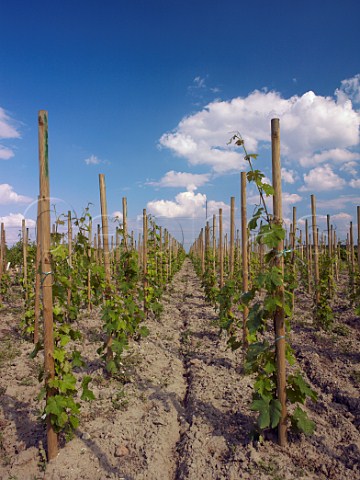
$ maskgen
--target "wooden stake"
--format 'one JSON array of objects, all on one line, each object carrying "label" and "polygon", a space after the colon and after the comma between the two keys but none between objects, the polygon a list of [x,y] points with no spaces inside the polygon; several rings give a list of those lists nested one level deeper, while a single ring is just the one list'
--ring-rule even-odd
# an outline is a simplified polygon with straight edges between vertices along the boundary
[{"label": "wooden stake", "polygon": [[359,275],[360,277],[360,206],[357,206],[357,257],[358,263]]},{"label": "wooden stake", "polygon": [[[71,211],[68,211],[68,261],[69,263],[70,271],[71,272],[72,266],[72,224]],[[71,288],[72,278],[71,273],[69,276],[70,286],[67,291],[67,302],[68,312],[69,312],[71,304]]]},{"label": "wooden stake", "polygon": [[[241,240],[242,262],[242,281],[243,293],[248,292],[248,277],[249,273],[248,268],[248,238],[247,219],[246,196],[246,182],[247,184],[246,172],[241,172]],[[243,312],[243,341],[244,347],[247,347],[247,337],[248,331],[247,326],[247,322],[249,310],[247,306],[245,306]]]},{"label": "wooden stake", "polygon": [[[292,248],[291,256],[292,272],[295,283],[296,277],[296,221],[297,223],[296,214],[296,208],[297,207],[293,206],[293,211],[292,232],[292,239],[291,250]],[[292,311],[294,315],[295,305],[295,295],[293,290],[292,293]]]},{"label": "wooden stake", "polygon": [[[4,271],[4,261],[5,253],[3,245],[3,240],[2,242],[4,229],[4,224],[5,223],[1,222],[0,233],[0,281]],[[1,298],[0,296],[0,300],[1,302]]]},{"label": "wooden stake", "polygon": [[25,295],[25,303],[27,306],[28,302],[28,289],[27,270],[27,242],[28,244],[27,235],[27,231],[25,223],[25,219],[22,219],[22,242],[23,264],[23,284]]},{"label": "wooden stake", "polygon": [[[52,286],[53,280],[50,249],[51,245],[50,220],[50,196],[49,175],[48,152],[48,116],[46,111],[40,110],[38,116],[39,159],[40,181],[41,219],[41,238],[40,236],[43,301],[44,335],[44,375],[47,394],[47,401],[56,394],[56,390],[49,388],[49,381],[53,380],[55,376],[54,358],[53,311],[53,305]],[[55,458],[58,453],[58,437],[51,423],[50,415],[47,415],[46,421],[47,427],[47,452],[49,461]]]},{"label": "wooden stake", "polygon": [[231,197],[230,204],[230,242],[229,263],[229,275],[230,279],[232,279],[234,274],[234,256],[235,234],[235,197]]},{"label": "wooden stake", "polygon": [[352,307],[354,303],[355,289],[355,283],[354,279],[355,271],[355,262],[354,245],[353,228],[353,224],[350,220],[349,239],[350,258],[349,267],[350,281],[351,303]]},{"label": "wooden stake", "polygon": [[[285,338],[285,317],[284,308],[277,306],[274,316],[275,342],[275,349],[277,370],[276,374],[277,386],[277,395],[282,407],[281,416],[278,428],[278,442],[281,447],[287,445],[287,428],[286,421],[287,417],[286,398],[286,372],[285,351],[286,347]],[[274,222],[280,225],[283,223],[282,212],[282,198],[281,175],[280,148],[280,130],[279,119],[271,119],[271,126],[272,152],[272,178],[274,191],[273,200],[273,208]],[[283,271],[284,267],[283,255],[277,255],[275,258],[275,265]],[[277,289],[276,295],[281,298],[281,303],[284,304],[284,285],[280,285]],[[284,249],[283,241],[280,241],[277,247],[277,252],[282,252]]]},{"label": "wooden stake", "polygon": [[334,229],[333,234],[333,248],[335,260],[335,265],[334,263],[335,271],[335,278],[338,283],[339,280],[339,270],[338,266],[339,260],[337,244],[337,239],[336,232]]},{"label": "wooden stake", "polygon": [[[102,229],[102,239],[104,255],[105,279],[108,286],[111,284],[111,275],[109,253],[109,239],[108,220],[107,209],[106,192],[105,179],[104,174],[99,174],[100,199],[101,205]],[[100,244],[100,236],[99,238],[99,246]]]},{"label": "wooden stake", "polygon": [[308,219],[305,219],[305,245],[306,253],[307,269],[308,289],[308,293],[311,294],[312,292],[311,279],[312,281],[312,265],[311,252],[311,248],[309,240]]},{"label": "wooden stake", "polygon": [[144,312],[146,316],[147,314],[147,302],[146,300],[148,283],[147,276],[147,254],[148,232],[148,221],[146,209],[143,209],[143,278],[144,300]]},{"label": "wooden stake", "polygon": [[202,275],[204,275],[205,269],[205,258],[204,239],[204,231],[202,227],[200,234],[200,246],[201,264],[201,271]]},{"label": "wooden stake", "polygon": [[96,265],[99,265],[99,259],[98,242],[98,236],[95,232],[94,237],[94,252]]},{"label": "wooden stake", "polygon": [[123,219],[123,238],[124,248],[126,252],[127,250],[127,237],[128,233],[127,232],[127,198],[125,197],[122,198]]},{"label": "wooden stake", "polygon": [[101,265],[102,265],[103,261],[102,249],[101,234],[101,228],[99,224],[97,226],[97,252],[98,264]]},{"label": "wooden stake", "polygon": [[38,197],[37,208],[37,217],[36,240],[36,249],[35,272],[35,287],[34,310],[34,344],[37,344],[39,340],[39,330],[40,308],[40,300],[41,276],[40,272],[41,258],[41,241],[40,237],[41,233],[41,207],[42,203],[39,195]]},{"label": "wooden stake", "polygon": [[[88,306],[88,310],[90,313],[92,309],[91,294],[91,270],[90,265],[88,269],[87,282],[87,292]],[[89,223],[88,236],[88,249],[87,253],[89,261],[91,262],[92,260],[92,251],[91,247],[92,239],[92,222],[90,219]]]},{"label": "wooden stake", "polygon": [[320,281],[319,274],[319,267],[318,258],[319,254],[318,245],[318,229],[316,225],[316,200],[315,195],[311,195],[311,203],[312,219],[313,241],[314,265],[314,276],[315,296],[315,300],[316,306],[320,303],[319,281]]},{"label": "wooden stake", "polygon": [[213,218],[212,237],[212,247],[213,265],[213,273],[215,277],[216,275],[216,216],[214,213]]},{"label": "wooden stake", "polygon": [[223,288],[224,284],[224,261],[223,240],[223,223],[222,214],[222,210],[220,207],[219,212],[219,262],[220,274],[219,283],[220,289]]},{"label": "wooden stake", "polygon": [[328,284],[329,296],[333,298],[332,278],[334,273],[333,269],[332,258],[333,253],[332,250],[332,227],[330,224],[330,216],[331,215],[327,214],[327,254],[329,261],[329,273]]},{"label": "wooden stake", "polygon": [[[100,193],[101,213],[102,223],[103,245],[103,253],[105,273],[105,281],[106,285],[105,292],[105,297],[110,296],[111,276],[110,264],[109,249],[109,242],[108,219],[107,209],[106,192],[105,179],[104,174],[99,174],[99,185]],[[106,346],[107,350],[106,355],[106,361],[108,362],[112,360],[113,356],[112,348],[111,347],[112,343],[112,339],[111,335],[109,335],[106,342]],[[100,245],[100,237],[98,233],[98,245]],[[98,227],[98,232],[100,230]]]}]

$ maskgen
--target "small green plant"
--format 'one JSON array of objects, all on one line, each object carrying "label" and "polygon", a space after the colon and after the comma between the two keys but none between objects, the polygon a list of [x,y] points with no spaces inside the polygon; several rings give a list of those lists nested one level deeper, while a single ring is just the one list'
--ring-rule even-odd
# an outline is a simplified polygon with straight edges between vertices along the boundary
[{"label": "small green plant", "polygon": [[[277,367],[275,343],[280,339],[275,339],[274,344],[269,341],[269,333],[273,333],[273,325],[275,313],[278,308],[282,308],[287,319],[287,329],[290,330],[289,318],[292,314],[292,291],[294,287],[294,278],[284,279],[282,270],[277,263],[279,255],[286,256],[288,252],[277,250],[279,243],[285,239],[285,230],[282,224],[277,223],[268,212],[265,198],[274,194],[273,187],[264,182],[264,174],[253,168],[252,161],[257,159],[257,154],[248,154],[244,145],[244,141],[239,134],[235,134],[230,141],[243,148],[246,160],[250,168],[247,174],[248,181],[254,183],[258,190],[260,199],[248,224],[249,231],[256,231],[256,242],[265,246],[266,250],[263,269],[253,276],[252,285],[249,291],[241,295],[239,309],[248,308],[247,331],[248,347],[245,364],[245,372],[255,375],[253,398],[251,409],[258,412],[258,425],[261,432],[266,429],[274,429],[280,423],[282,408],[277,396]],[[286,382],[286,389],[287,399],[296,406],[294,414],[290,416],[293,427],[307,434],[313,433],[315,426],[313,422],[309,420],[306,413],[298,404],[304,404],[307,397],[315,401],[317,397],[316,393],[312,390],[302,376],[300,370],[288,376]],[[233,349],[239,348],[241,344],[231,330],[234,322],[228,322],[230,333],[230,344]],[[295,365],[295,357],[290,345],[286,342],[286,359],[290,365]],[[279,295],[279,287],[283,287],[285,294]],[[261,219],[260,228],[258,225]]]},{"label": "small green plant", "polygon": [[125,250],[121,253],[120,260],[120,265],[123,267],[118,269],[116,280],[116,286],[112,285],[108,285],[106,298],[102,306],[102,319],[104,323],[104,330],[109,338],[111,338],[111,355],[106,341],[98,350],[106,365],[106,369],[111,375],[115,375],[121,371],[123,352],[128,346],[129,338],[142,337],[147,335],[148,331],[145,325],[141,325],[144,319],[144,313],[140,306],[142,302],[141,289],[137,286],[140,278],[137,255],[133,250]]},{"label": "small green plant", "polygon": [[350,335],[351,330],[347,326],[343,324],[338,323],[334,325],[331,330],[333,333],[337,335],[346,337]]},{"label": "small green plant", "polygon": [[123,389],[119,389],[112,399],[112,404],[114,409],[123,411],[127,410],[129,404],[129,400],[126,398],[126,394],[124,390]]},{"label": "small green plant", "polygon": [[6,272],[1,275],[0,280],[0,307],[2,306],[2,302],[4,301],[8,301],[10,300],[11,286],[11,279],[9,273]]},{"label": "small green plant", "polygon": [[8,363],[12,361],[16,358],[17,358],[20,353],[19,349],[13,342],[10,338],[4,338],[0,347],[0,368],[4,366]]},{"label": "small green plant", "polygon": [[[52,288],[53,296],[54,350],[53,354],[54,362],[54,378],[47,380],[45,388],[41,389],[39,398],[46,398],[46,401],[42,418],[49,417],[56,433],[64,432],[66,440],[72,439],[74,430],[79,427],[80,399],[87,402],[95,398],[89,387],[91,377],[83,376],[80,389],[74,372],[74,368],[82,368],[85,364],[80,353],[73,344],[81,339],[80,331],[75,327],[74,322],[78,315],[81,306],[85,300],[85,296],[81,294],[85,289],[85,278],[87,282],[88,266],[88,247],[87,238],[84,232],[88,227],[85,222],[91,217],[87,209],[85,215],[76,221],[79,231],[75,245],[73,261],[69,263],[67,246],[62,243],[62,237],[55,232],[52,236],[52,269],[51,273],[53,280]],[[34,358],[44,346],[38,342],[31,356]],[[39,377],[39,381],[43,381],[44,372],[42,368]],[[71,304],[69,304],[69,290],[71,294]],[[57,219],[56,225],[61,224],[61,220]]]},{"label": "small green plant", "polygon": [[326,331],[330,330],[333,324],[334,318],[334,314],[331,305],[331,291],[335,289],[335,282],[332,274],[334,261],[335,260],[328,255],[319,255],[319,283],[315,295],[318,293],[318,301],[314,303],[314,320],[316,324]]}]

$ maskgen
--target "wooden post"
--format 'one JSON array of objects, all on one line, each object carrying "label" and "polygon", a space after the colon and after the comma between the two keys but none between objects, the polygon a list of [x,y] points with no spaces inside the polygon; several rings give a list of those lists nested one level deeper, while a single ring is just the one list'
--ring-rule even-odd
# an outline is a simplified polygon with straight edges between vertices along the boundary
[{"label": "wooden post", "polygon": [[[3,245],[3,240],[4,224],[5,223],[1,222],[0,233],[0,281],[4,271],[4,261],[5,253]],[[1,298],[0,296],[0,300],[1,302]]]},{"label": "wooden post", "polygon": [[213,273],[215,277],[216,275],[216,216],[214,213],[213,218],[212,237],[212,247],[213,265]]},{"label": "wooden post", "polygon": [[[286,420],[287,416],[286,399],[286,372],[285,351],[286,347],[285,338],[285,315],[283,307],[277,306],[274,316],[275,342],[275,350],[277,370],[276,376],[277,386],[277,395],[282,407],[281,417],[278,428],[278,442],[281,447],[287,445],[287,431]],[[271,126],[272,150],[272,178],[274,191],[273,200],[273,207],[274,223],[281,225],[283,221],[282,214],[282,198],[281,175],[280,150],[280,130],[279,119],[271,119]],[[284,267],[283,255],[277,255],[275,258],[275,265],[283,271]],[[281,303],[284,304],[284,285],[280,285],[277,289],[276,295],[281,298]],[[282,252],[284,248],[283,241],[280,241],[277,247],[277,252]]]},{"label": "wooden post", "polygon": [[[104,174],[99,174],[100,199],[101,205],[102,229],[102,240],[104,255],[105,279],[108,286],[111,284],[111,272],[110,268],[109,245],[109,237],[108,220],[107,209],[106,192],[105,179]],[[99,242],[100,245],[100,239]]]},{"label": "wooden post", "polygon": [[94,240],[93,238],[94,244],[94,252],[96,265],[99,265],[99,259],[98,242],[98,236],[95,232],[94,236]]},{"label": "wooden post", "polygon": [[159,260],[160,258],[159,265],[159,274],[160,284],[163,284],[163,241],[162,237],[163,235],[162,227],[160,225],[159,230]]},{"label": "wooden post", "polygon": [[239,229],[236,229],[235,246],[235,268],[235,275],[238,275],[240,269],[241,253],[240,233]]},{"label": "wooden post", "polygon": [[208,221],[206,222],[205,233],[205,254],[206,266],[209,267],[208,263],[210,247],[210,226]]},{"label": "wooden post", "polygon": [[172,242],[172,238],[170,234],[169,239],[169,263],[168,274],[170,279],[171,279],[172,273],[172,247],[171,249]]},{"label": "wooden post", "polygon": [[[259,261],[259,265],[258,267],[259,273],[263,271],[264,265],[264,244],[262,240],[262,238],[260,238],[260,242],[261,243],[257,244],[255,239],[255,247],[257,248]],[[260,230],[261,230],[263,222],[261,220],[260,225]]]},{"label": "wooden post", "polygon": [[116,227],[115,240],[115,263],[116,265],[115,270],[117,274],[119,270],[120,252],[120,231],[119,227]]},{"label": "wooden post", "polygon": [[308,293],[311,294],[312,292],[311,279],[312,281],[312,267],[311,250],[311,246],[309,240],[308,219],[305,219],[305,247],[306,251],[307,271],[308,289]]},{"label": "wooden post", "polygon": [[67,304],[68,312],[69,312],[71,304],[71,288],[72,278],[71,274],[72,264],[72,222],[71,211],[68,211],[68,259],[70,270],[69,280],[70,282],[70,286],[67,291]]},{"label": "wooden post", "polygon": [[40,237],[41,233],[41,206],[42,204],[40,195],[38,197],[37,207],[36,242],[36,249],[35,272],[35,286],[34,309],[34,344],[37,344],[39,340],[39,330],[40,308],[40,301],[41,277],[40,273],[41,255],[41,241]]},{"label": "wooden post", "polygon": [[334,258],[335,258],[334,262],[335,274],[335,278],[338,283],[339,280],[339,270],[338,266],[339,260],[337,244],[337,239],[336,232],[334,229],[333,234],[333,244]]},{"label": "wooden post", "polygon": [[23,264],[23,284],[25,296],[25,303],[27,306],[28,302],[28,289],[27,268],[27,231],[25,221],[25,219],[22,219],[22,242]]},{"label": "wooden post", "polygon": [[[53,380],[55,376],[54,355],[53,299],[52,292],[52,286],[53,280],[50,249],[51,245],[50,220],[50,195],[48,153],[48,116],[46,111],[40,110],[38,116],[39,161],[40,180],[41,224],[41,235],[40,239],[41,249],[41,257],[43,304],[44,332],[44,375],[47,394],[47,401],[56,394],[56,390],[49,387],[49,381]],[[51,423],[51,415],[47,415],[46,419],[47,429],[47,446],[48,460],[51,460],[57,456],[58,452],[58,437]]]},{"label": "wooden post", "polygon": [[[292,230],[291,257],[292,271],[294,282],[296,281],[296,224],[297,220],[296,215],[296,208],[297,207],[293,206],[293,213]],[[294,316],[295,304],[295,298],[294,289],[292,289],[292,313]]]},{"label": "wooden post", "polygon": [[97,252],[98,264],[101,265],[102,265],[103,261],[102,249],[101,234],[101,228],[99,224],[97,226]]},{"label": "wooden post", "polygon": [[220,274],[219,283],[220,289],[223,288],[224,284],[224,261],[223,240],[223,223],[222,214],[222,210],[220,207],[219,212],[219,262]]},{"label": "wooden post", "polygon": [[315,195],[312,194],[311,197],[312,224],[313,235],[313,239],[314,269],[314,278],[315,294],[315,298],[316,306],[320,303],[319,281],[320,281],[319,274],[319,269],[318,256],[319,252],[318,247],[318,229],[316,225],[316,200]]},{"label": "wooden post", "polygon": [[330,233],[331,228],[330,225],[330,216],[331,215],[327,214],[327,243],[328,254],[329,258],[331,258],[332,252],[332,243]]},{"label": "wooden post", "polygon": [[1,236],[1,243],[3,254],[3,265],[2,267],[4,273],[6,270],[7,263],[6,262],[6,247],[7,249],[6,242],[6,231],[3,223],[2,222],[3,229],[2,227]]},{"label": "wooden post", "polygon": [[329,262],[329,275],[328,282],[329,296],[331,297],[333,296],[332,279],[334,273],[333,269],[332,256],[333,252],[332,251],[332,237],[331,233],[332,231],[332,227],[330,224],[330,216],[331,215],[327,214],[327,254]]},{"label": "wooden post", "polygon": [[247,258],[248,278],[248,283],[249,283],[248,287],[251,287],[252,281],[251,262],[251,257],[252,253],[251,248],[252,250],[251,239],[251,234],[249,228],[247,228]]},{"label": "wooden post", "polygon": [[[91,270],[90,265],[88,269],[87,282],[87,292],[88,306],[88,310],[90,313],[92,309],[91,296]],[[91,248],[92,238],[92,222],[90,219],[89,223],[88,238],[88,249],[87,253],[89,261],[90,263],[92,260],[92,252]]]},{"label": "wooden post", "polygon": [[[243,293],[248,293],[248,277],[249,273],[248,268],[248,238],[247,219],[246,196],[246,182],[247,184],[246,172],[241,172],[241,240],[242,262],[242,281]],[[247,336],[248,332],[247,325],[248,314],[249,310],[247,306],[245,306],[243,312],[243,342],[245,349],[247,346]]]},{"label": "wooden post", "polygon": [[[102,222],[103,246],[103,254],[105,273],[105,281],[106,285],[105,290],[105,297],[108,297],[110,293],[111,277],[110,263],[109,250],[109,241],[108,218],[107,209],[106,192],[105,179],[104,174],[99,174],[99,185],[100,193],[101,213]],[[108,362],[112,360],[113,356],[112,347],[111,349],[112,341],[112,337],[113,336],[109,335],[106,342],[107,351],[106,354],[106,361]],[[100,238],[99,234],[98,235],[98,247],[100,244]],[[98,232],[98,234],[100,230],[98,227]]]},{"label": "wooden post", "polygon": [[229,263],[229,275],[230,279],[232,279],[234,274],[234,254],[235,232],[235,197],[231,197],[230,204],[230,242]]},{"label": "wooden post", "polygon": [[201,271],[202,275],[204,275],[205,269],[205,258],[204,239],[204,230],[205,229],[201,228],[200,237],[200,246],[201,264]]},{"label": "wooden post", "polygon": [[357,206],[357,255],[359,275],[360,277],[360,206]]},{"label": "wooden post", "polygon": [[353,306],[354,302],[355,290],[355,261],[354,246],[353,225],[352,221],[350,221],[349,236],[350,261],[349,264],[350,283],[351,305]]},{"label": "wooden post", "polygon": [[127,198],[125,197],[122,198],[123,219],[123,238],[124,248],[126,252],[127,250],[127,237],[128,233],[127,232]]},{"label": "wooden post", "polygon": [[143,209],[143,278],[144,300],[144,312],[146,316],[147,314],[147,302],[146,300],[148,283],[147,276],[147,254],[148,232],[148,221],[146,209]]}]

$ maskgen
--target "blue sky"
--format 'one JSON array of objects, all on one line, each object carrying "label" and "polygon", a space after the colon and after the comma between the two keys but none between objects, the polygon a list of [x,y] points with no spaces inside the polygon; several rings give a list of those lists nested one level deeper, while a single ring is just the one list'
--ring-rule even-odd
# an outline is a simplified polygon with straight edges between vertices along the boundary
[{"label": "blue sky", "polygon": [[[97,1],[27,2],[14,0],[1,6],[0,52],[0,217],[7,227],[8,238],[16,238],[23,214],[31,228],[35,213],[32,203],[38,193],[37,112],[42,109],[48,110],[51,193],[57,199],[57,212],[73,209],[78,213],[91,201],[94,218],[99,215],[98,173],[105,173],[109,214],[121,210],[121,197],[127,195],[130,219],[134,228],[141,227],[137,217],[145,207],[180,238],[184,230],[187,243],[197,232],[200,217],[205,219],[205,201],[211,214],[228,205],[230,196],[239,197],[239,171],[246,167],[240,154],[225,145],[233,131],[238,129],[245,139],[249,150],[261,153],[257,164],[271,179],[269,143],[271,117],[280,117],[284,174],[284,217],[290,217],[292,205],[297,205],[299,218],[309,214],[311,193],[317,194],[319,214],[331,213],[334,224],[343,237],[350,220],[356,221],[356,205],[360,204],[359,158],[360,64],[359,56],[360,34],[360,3],[356,0],[252,2],[234,1]],[[249,214],[256,199],[250,190]]]}]

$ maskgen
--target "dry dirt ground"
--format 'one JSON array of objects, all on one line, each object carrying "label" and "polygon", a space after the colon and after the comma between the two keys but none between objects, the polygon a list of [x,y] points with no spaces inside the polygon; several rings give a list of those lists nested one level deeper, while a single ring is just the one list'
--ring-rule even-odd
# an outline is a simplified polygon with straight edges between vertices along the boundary
[{"label": "dry dirt ground", "polygon": [[298,362],[310,384],[318,393],[318,402],[305,405],[309,415],[316,423],[317,431],[310,437],[290,433],[288,447],[280,448],[271,438],[263,443],[255,442],[252,437],[256,415],[250,409],[252,379],[242,373],[242,353],[227,351],[225,339],[219,338],[215,311],[205,303],[204,296],[191,264],[188,259],[164,297],[164,312],[159,320],[149,319],[150,336],[138,343],[134,343],[127,353],[121,378],[109,380],[105,377],[96,350],[102,339],[100,318],[94,311],[90,317],[85,312],[78,322],[84,337],[79,347],[89,366],[78,372],[79,380],[85,374],[91,374],[96,401],[82,404],[81,424],[73,440],[62,445],[58,457],[47,465],[44,456],[44,427],[39,421],[42,406],[36,399],[39,389],[37,378],[41,362],[41,356],[34,360],[28,358],[33,346],[19,337],[16,323],[20,315],[19,308],[6,308],[1,312],[0,379],[0,478],[12,480],[104,479],[143,480],[233,480],[242,479],[261,480],[320,479],[353,480],[360,479],[360,407],[359,392],[360,370],[360,346],[359,318],[355,317],[345,299],[340,297],[336,306],[337,328],[331,333],[321,332],[312,326],[309,297],[302,293],[298,293],[292,340]]}]

